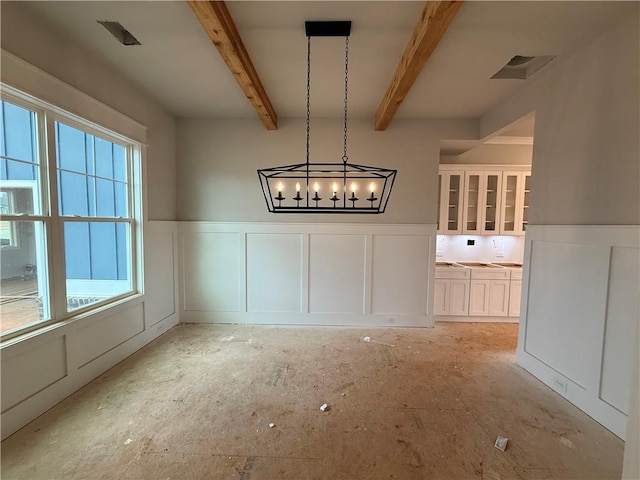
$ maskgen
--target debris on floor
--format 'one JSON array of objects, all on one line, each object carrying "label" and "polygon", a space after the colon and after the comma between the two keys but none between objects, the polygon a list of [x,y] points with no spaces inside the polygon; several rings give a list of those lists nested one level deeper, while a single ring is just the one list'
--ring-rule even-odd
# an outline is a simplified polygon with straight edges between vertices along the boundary
[{"label": "debris on floor", "polygon": [[273,428],[275,427],[275,423],[269,423],[269,428]]},{"label": "debris on floor", "polygon": [[328,410],[329,409],[329,405],[326,403],[324,403],[324,404],[320,406],[320,411],[324,412]]},{"label": "debris on floor", "polygon": [[500,436],[498,436],[495,442],[494,447],[504,452],[506,449],[508,441],[508,438]]},{"label": "debris on floor", "polygon": [[363,341],[369,343],[373,343],[390,347],[395,347],[395,345],[388,343],[372,340],[370,336],[366,336],[362,338]]}]

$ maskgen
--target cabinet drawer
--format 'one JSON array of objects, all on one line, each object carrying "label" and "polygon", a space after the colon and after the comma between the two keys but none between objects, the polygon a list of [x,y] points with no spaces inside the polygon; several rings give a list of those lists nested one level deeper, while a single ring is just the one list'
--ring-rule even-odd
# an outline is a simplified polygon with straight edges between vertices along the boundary
[{"label": "cabinet drawer", "polygon": [[471,279],[471,269],[462,267],[436,267],[435,276],[436,279]]},{"label": "cabinet drawer", "polygon": [[502,280],[506,280],[510,279],[510,270],[501,268],[471,268],[471,278],[474,279]]}]

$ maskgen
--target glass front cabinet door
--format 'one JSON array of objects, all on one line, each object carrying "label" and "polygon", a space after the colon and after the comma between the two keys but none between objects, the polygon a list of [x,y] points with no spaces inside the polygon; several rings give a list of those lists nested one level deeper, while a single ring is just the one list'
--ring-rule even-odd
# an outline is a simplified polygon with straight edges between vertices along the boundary
[{"label": "glass front cabinet door", "polygon": [[502,176],[502,172],[481,172],[467,171],[465,175],[465,181],[466,185],[463,224],[463,233],[468,234],[480,234],[489,233],[498,234],[500,227],[500,217]]},{"label": "glass front cabinet door", "polygon": [[528,220],[529,195],[530,183],[530,172],[510,172],[506,171],[503,173],[502,188],[502,192],[500,234],[507,235],[520,235],[524,234]]},{"label": "glass front cabinet door", "polygon": [[464,180],[464,176],[463,172],[447,171],[441,171],[439,177],[439,184],[438,209],[439,213],[438,224],[438,234],[457,234],[462,233],[462,208]]}]

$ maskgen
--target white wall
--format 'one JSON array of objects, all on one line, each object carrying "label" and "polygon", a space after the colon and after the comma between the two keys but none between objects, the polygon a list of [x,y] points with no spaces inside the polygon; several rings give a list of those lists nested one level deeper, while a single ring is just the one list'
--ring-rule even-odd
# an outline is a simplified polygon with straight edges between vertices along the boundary
[{"label": "white wall", "polygon": [[[178,219],[194,221],[286,222],[309,222],[308,216],[268,214],[256,173],[256,169],[305,162],[305,119],[280,119],[278,131],[266,131],[258,119],[179,119],[178,124],[178,147],[180,168],[178,174]],[[349,119],[349,158],[352,163],[399,169],[386,213],[379,215],[314,215],[314,222],[345,223],[422,224],[436,222],[437,177],[439,157],[439,137],[446,131],[447,135],[466,134],[477,126],[474,122],[396,120],[386,132],[376,132],[370,119]],[[338,119],[311,119],[311,162],[342,162],[342,122]]]},{"label": "white wall", "polygon": [[[148,167],[147,176],[148,218],[154,220],[176,220],[176,168],[175,119],[141,88],[68,35],[52,27],[28,10],[27,2],[1,2],[1,40],[2,49],[11,53],[57,78],[144,125],[148,128],[147,139],[148,146],[147,155]],[[74,105],[66,105],[67,110],[77,113]]]},{"label": "white wall", "polygon": [[532,169],[532,203],[525,250],[521,324],[517,361],[532,373],[624,439],[628,413],[634,338],[631,334],[639,319],[638,292],[640,201],[640,153],[638,132],[640,128],[639,7],[637,3],[631,7],[635,12],[573,56],[542,71],[523,90],[480,120],[482,137],[533,111],[536,116]]},{"label": "white wall", "polygon": [[180,317],[182,322],[318,325],[405,326],[431,327],[435,225],[407,225],[299,223],[180,222]]}]

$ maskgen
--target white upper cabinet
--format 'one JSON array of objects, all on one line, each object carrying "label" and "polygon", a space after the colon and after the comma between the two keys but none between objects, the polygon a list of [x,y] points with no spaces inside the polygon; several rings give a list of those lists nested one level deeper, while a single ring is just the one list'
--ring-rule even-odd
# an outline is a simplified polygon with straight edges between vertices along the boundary
[{"label": "white upper cabinet", "polygon": [[463,234],[498,234],[500,226],[500,206],[502,178],[502,171],[465,171],[465,182],[466,186],[464,198]]},{"label": "white upper cabinet", "polygon": [[525,166],[509,166],[505,167],[492,165],[442,165],[440,169],[438,203],[438,234],[501,235],[524,235],[528,221],[528,216],[530,181],[530,173]]},{"label": "white upper cabinet", "polygon": [[502,183],[502,197],[500,217],[500,234],[507,235],[524,235],[528,221],[528,217],[530,176],[530,172],[504,171]]},{"label": "white upper cabinet", "polygon": [[464,185],[464,172],[459,172],[441,171],[439,177],[438,208],[438,225],[437,232],[440,234],[458,234],[462,233],[462,209]]}]

